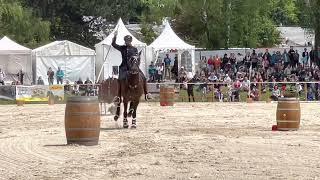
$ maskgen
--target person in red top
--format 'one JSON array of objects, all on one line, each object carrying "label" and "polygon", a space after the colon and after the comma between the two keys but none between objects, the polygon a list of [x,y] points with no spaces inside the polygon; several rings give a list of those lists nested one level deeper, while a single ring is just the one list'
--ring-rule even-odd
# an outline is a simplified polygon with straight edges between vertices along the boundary
[{"label": "person in red top", "polygon": [[221,61],[219,57],[218,56],[217,54],[213,62],[213,63],[216,73],[218,73],[220,71],[221,67]]},{"label": "person in red top", "polygon": [[213,70],[213,58],[211,55],[207,62],[208,64],[209,72],[212,72]]}]

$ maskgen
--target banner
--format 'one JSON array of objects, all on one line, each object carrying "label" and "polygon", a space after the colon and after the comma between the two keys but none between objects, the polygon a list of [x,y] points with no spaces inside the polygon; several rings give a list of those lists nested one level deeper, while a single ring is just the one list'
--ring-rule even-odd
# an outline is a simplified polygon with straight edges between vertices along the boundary
[{"label": "banner", "polygon": [[49,87],[47,86],[16,86],[16,100],[31,101],[37,102],[48,101],[49,93]]},{"label": "banner", "polygon": [[0,99],[5,100],[14,100],[16,97],[16,90],[15,86],[0,86]]},{"label": "banner", "polygon": [[51,85],[50,87],[49,85],[49,90],[51,94],[52,95],[54,96],[54,100],[57,101],[63,101],[64,99],[64,86],[62,85]]}]

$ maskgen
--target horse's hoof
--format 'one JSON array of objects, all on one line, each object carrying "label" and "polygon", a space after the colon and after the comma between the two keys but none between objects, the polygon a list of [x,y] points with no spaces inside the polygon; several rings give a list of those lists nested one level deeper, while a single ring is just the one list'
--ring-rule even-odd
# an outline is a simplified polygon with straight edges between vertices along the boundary
[{"label": "horse's hoof", "polygon": [[129,127],[129,125],[123,125],[124,130],[125,129],[128,129]]},{"label": "horse's hoof", "polygon": [[131,128],[132,129],[136,129],[138,127],[136,125],[132,125]]},{"label": "horse's hoof", "polygon": [[114,121],[118,121],[119,117],[120,116],[114,116]]}]

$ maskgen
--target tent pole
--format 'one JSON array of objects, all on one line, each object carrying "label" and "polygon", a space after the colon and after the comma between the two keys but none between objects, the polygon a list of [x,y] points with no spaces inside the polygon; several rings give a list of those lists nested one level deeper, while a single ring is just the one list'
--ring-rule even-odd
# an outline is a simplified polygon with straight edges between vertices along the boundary
[{"label": "tent pole", "polygon": [[[111,48],[112,45],[110,45],[106,56],[103,61],[103,63],[101,67],[96,81],[98,82],[100,78],[102,71],[104,67],[104,65],[107,59],[110,52]],[[119,27],[119,25],[118,25],[115,31],[113,32],[117,32]],[[103,54],[104,56],[104,53]]]}]

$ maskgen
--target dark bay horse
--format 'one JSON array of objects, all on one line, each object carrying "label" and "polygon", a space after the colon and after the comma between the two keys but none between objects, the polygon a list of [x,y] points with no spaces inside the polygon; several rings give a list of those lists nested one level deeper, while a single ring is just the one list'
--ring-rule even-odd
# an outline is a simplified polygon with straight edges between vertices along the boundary
[{"label": "dark bay horse", "polygon": [[[134,56],[131,57],[128,61],[128,65],[127,78],[124,80],[119,81],[120,87],[121,98],[120,99],[117,103],[117,109],[116,114],[114,118],[115,121],[117,121],[120,115],[120,109],[121,101],[122,99],[124,109],[123,116],[123,127],[125,128],[129,128],[128,120],[127,118],[132,116],[132,123],[131,128],[136,128],[136,124],[137,108],[139,104],[141,96],[142,96],[144,91],[143,86],[143,79],[140,73],[140,68],[139,70],[140,63],[140,59],[141,51],[138,55]],[[128,105],[130,101],[129,114],[128,111]]]}]

